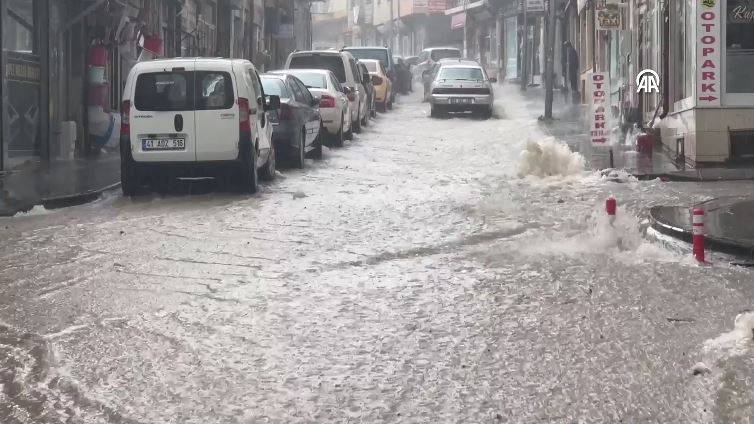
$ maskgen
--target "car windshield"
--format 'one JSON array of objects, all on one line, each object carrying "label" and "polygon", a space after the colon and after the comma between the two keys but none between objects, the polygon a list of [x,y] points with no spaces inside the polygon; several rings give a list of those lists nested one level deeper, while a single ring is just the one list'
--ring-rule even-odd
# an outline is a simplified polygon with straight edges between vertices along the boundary
[{"label": "car windshield", "polygon": [[290,98],[290,94],[286,86],[282,80],[277,78],[263,77],[261,78],[263,89],[265,95],[277,95],[282,99],[286,99]]},{"label": "car windshield", "polygon": [[358,48],[356,49],[345,49],[350,53],[357,59],[368,59],[379,60],[385,68],[389,68],[388,57],[388,53],[387,49],[383,49],[379,48],[373,49]]},{"label": "car windshield", "polygon": [[366,67],[369,72],[377,72],[377,63],[379,62],[371,61],[366,61],[362,62]]},{"label": "car windshield", "polygon": [[291,74],[297,77],[308,88],[327,88],[326,80],[324,75],[320,73],[314,72],[291,72]]},{"label": "car windshield", "polygon": [[484,80],[483,74],[481,68],[453,67],[445,67],[440,70],[437,78],[441,80],[461,80],[480,81]]},{"label": "car windshield", "polygon": [[431,59],[434,61],[438,61],[442,59],[449,58],[461,58],[461,54],[459,50],[455,49],[435,49],[437,50],[432,50],[431,55]]},{"label": "car windshield", "polygon": [[347,82],[345,69],[342,57],[339,55],[304,54],[306,55],[297,55],[292,57],[289,66],[290,69],[320,69],[329,70],[333,72],[341,83]]}]

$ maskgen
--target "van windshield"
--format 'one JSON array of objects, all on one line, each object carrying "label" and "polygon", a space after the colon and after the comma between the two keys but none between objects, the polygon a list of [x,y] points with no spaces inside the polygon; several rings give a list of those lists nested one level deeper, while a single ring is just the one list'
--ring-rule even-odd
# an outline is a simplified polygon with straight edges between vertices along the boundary
[{"label": "van windshield", "polygon": [[294,55],[291,59],[289,66],[290,69],[320,69],[329,70],[333,72],[341,83],[345,83],[347,82],[345,69],[342,57],[339,55],[331,55],[307,54],[305,55]]},{"label": "van windshield", "polygon": [[232,107],[235,101],[234,90],[230,75],[226,72],[203,71],[187,72],[157,72],[140,74],[137,79],[135,91],[134,105],[137,110],[146,111],[178,111],[228,109]]},{"label": "van windshield", "polygon": [[377,48],[378,49],[358,48],[352,49],[344,49],[353,55],[357,60],[368,59],[379,60],[384,68],[387,69],[390,67],[388,61],[389,58],[387,49]]}]

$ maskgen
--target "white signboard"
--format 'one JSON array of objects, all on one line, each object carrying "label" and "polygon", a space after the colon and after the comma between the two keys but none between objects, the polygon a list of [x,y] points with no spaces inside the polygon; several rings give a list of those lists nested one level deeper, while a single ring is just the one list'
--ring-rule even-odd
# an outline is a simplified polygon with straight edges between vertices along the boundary
[{"label": "white signboard", "polygon": [[697,47],[696,56],[696,93],[697,105],[701,107],[719,107],[721,94],[721,42],[720,38],[721,14],[720,0],[697,0],[696,27],[696,43]]},{"label": "white signboard", "polygon": [[545,4],[544,0],[525,0],[527,7],[527,11],[533,12],[536,11],[544,11],[545,9]]},{"label": "white signboard", "polygon": [[590,116],[590,139],[593,146],[605,146],[609,144],[610,138],[610,131],[608,123],[609,116],[611,112],[610,105],[610,85],[607,73],[599,72],[588,73],[588,79],[587,84],[589,91],[591,111]]}]

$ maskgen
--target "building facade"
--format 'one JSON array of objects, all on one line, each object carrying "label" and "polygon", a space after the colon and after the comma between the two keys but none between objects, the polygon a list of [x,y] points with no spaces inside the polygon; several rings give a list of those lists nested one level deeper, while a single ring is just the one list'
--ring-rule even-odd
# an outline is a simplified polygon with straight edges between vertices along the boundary
[{"label": "building facade", "polygon": [[[117,152],[121,95],[128,72],[136,62],[156,57],[205,56],[248,58],[263,70],[279,65],[291,50],[311,47],[310,1],[299,0],[1,0],[0,5],[0,42],[3,46],[0,61],[2,102],[0,106],[0,172],[8,173],[20,169],[55,164]],[[264,22],[269,16],[271,25]]]}]

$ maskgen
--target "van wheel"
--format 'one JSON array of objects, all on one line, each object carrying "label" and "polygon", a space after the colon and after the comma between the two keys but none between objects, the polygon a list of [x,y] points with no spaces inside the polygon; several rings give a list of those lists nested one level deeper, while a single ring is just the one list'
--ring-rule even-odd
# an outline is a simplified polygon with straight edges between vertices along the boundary
[{"label": "van wheel", "polygon": [[303,169],[305,164],[305,149],[306,133],[303,128],[299,134],[298,146],[296,154],[293,160],[294,160],[293,164],[295,168],[299,169]]},{"label": "van wheel", "polygon": [[246,193],[253,194],[257,192],[258,188],[258,176],[256,163],[257,159],[256,146],[250,145],[243,150],[247,150],[242,157],[241,176],[242,191]]},{"label": "van wheel", "polygon": [[353,140],[353,123],[351,123],[351,126],[350,126],[348,131],[345,134],[345,139],[349,140]]},{"label": "van wheel", "polygon": [[345,118],[343,114],[341,114],[340,128],[339,129],[338,133],[333,136],[332,139],[332,146],[335,147],[342,147],[344,142],[344,134]]},{"label": "van wheel", "polygon": [[357,113],[357,117],[356,121],[352,123],[352,131],[356,133],[360,133],[361,131],[361,119],[358,111],[360,111],[361,105],[360,103],[358,106]]},{"label": "van wheel", "polygon": [[365,114],[360,123],[362,127],[366,127],[369,125],[369,121],[371,113],[371,109],[367,109]]},{"label": "van wheel", "polygon": [[124,196],[134,196],[137,190],[139,179],[137,168],[132,158],[130,151],[123,148],[121,154],[121,188]]},{"label": "van wheel", "polygon": [[262,172],[261,177],[263,180],[270,181],[274,180],[276,175],[276,153],[274,143],[271,143],[270,151],[267,163],[264,168]]}]

